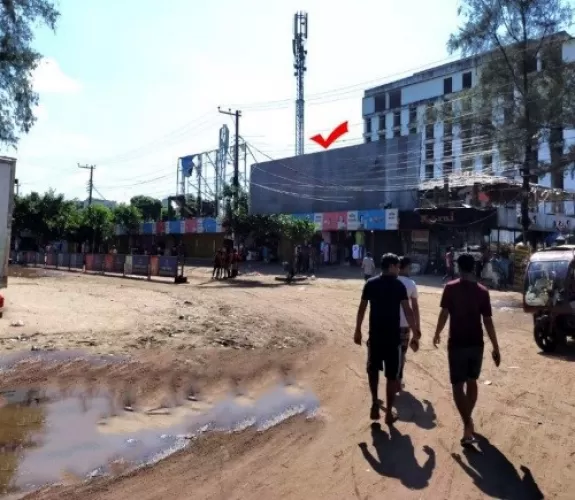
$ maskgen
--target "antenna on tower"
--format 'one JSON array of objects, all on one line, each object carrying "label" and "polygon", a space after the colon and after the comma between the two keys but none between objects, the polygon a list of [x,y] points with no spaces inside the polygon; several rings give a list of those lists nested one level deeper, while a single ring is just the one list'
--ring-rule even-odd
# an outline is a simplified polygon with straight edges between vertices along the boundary
[{"label": "antenna on tower", "polygon": [[294,58],[294,75],[296,78],[296,90],[297,94],[295,112],[295,156],[304,154],[304,79],[304,75],[307,70],[306,63],[307,51],[305,48],[308,35],[308,14],[304,12],[297,12],[294,16],[294,24],[292,46]]}]

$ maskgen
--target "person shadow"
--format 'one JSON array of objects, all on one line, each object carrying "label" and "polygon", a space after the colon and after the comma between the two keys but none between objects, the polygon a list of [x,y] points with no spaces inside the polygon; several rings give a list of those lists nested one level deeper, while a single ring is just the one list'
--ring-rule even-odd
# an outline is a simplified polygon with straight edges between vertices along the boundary
[{"label": "person shadow", "polygon": [[545,498],[528,467],[524,466],[519,467],[523,475],[521,476],[514,466],[505,455],[484,436],[476,433],[477,447],[473,446],[464,447],[463,453],[467,460],[467,464],[459,454],[452,453],[452,457],[464,471],[473,481],[476,486],[487,496],[504,500],[542,500]]},{"label": "person shadow", "polygon": [[401,434],[393,425],[389,429],[389,434],[384,431],[379,423],[372,423],[371,428],[372,441],[376,457],[369,451],[367,443],[363,442],[358,444],[365,459],[376,473],[382,476],[398,479],[406,487],[413,490],[421,490],[427,487],[436,465],[436,458],[435,451],[428,446],[424,446],[423,451],[429,456],[423,466],[419,465],[415,456],[415,450],[410,436]]},{"label": "person shadow", "polygon": [[420,428],[428,430],[434,429],[437,425],[437,416],[434,408],[431,402],[425,399],[421,400],[417,399],[414,395],[407,391],[403,391],[397,396],[395,406],[397,410],[399,420],[405,422],[410,422],[414,423]]}]

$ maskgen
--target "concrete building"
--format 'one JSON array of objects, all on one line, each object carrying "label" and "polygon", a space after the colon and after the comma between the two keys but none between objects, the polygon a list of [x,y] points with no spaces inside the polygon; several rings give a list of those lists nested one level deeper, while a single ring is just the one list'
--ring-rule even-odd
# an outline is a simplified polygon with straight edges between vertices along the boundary
[{"label": "concrete building", "polygon": [[[419,72],[409,77],[366,90],[363,98],[362,111],[364,122],[364,139],[365,143],[378,142],[417,133],[421,138],[421,163],[418,168],[421,181],[440,179],[447,175],[466,175],[472,178],[474,174],[493,174],[519,178],[519,172],[502,161],[495,147],[486,140],[471,135],[471,102],[457,97],[460,92],[474,87],[478,83],[480,58],[470,57]],[[560,33],[556,36],[561,38],[563,60],[567,62],[575,62],[575,41],[566,33]],[[442,121],[441,109],[447,107],[456,115],[461,116],[460,124]],[[542,142],[539,151],[539,159],[547,162],[550,158],[549,146]],[[575,189],[575,181],[570,172],[565,172],[564,189]],[[575,130],[564,130],[564,136],[567,147],[575,142]],[[551,176],[547,174],[538,179],[541,185],[551,187]],[[536,68],[542,67],[539,59]]]}]

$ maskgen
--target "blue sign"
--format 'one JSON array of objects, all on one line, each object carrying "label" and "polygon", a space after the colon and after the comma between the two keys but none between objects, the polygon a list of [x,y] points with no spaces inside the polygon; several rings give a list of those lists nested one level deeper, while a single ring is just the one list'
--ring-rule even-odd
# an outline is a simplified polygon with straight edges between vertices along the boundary
[{"label": "blue sign", "polygon": [[145,222],[142,227],[142,233],[148,235],[155,234],[156,223],[154,222]]},{"label": "blue sign", "polygon": [[385,211],[382,209],[376,209],[374,210],[366,210],[358,211],[358,219],[360,229],[369,230],[385,230]]},{"label": "blue sign", "polygon": [[300,213],[298,214],[294,214],[291,216],[295,219],[300,220],[306,220],[313,223],[315,217],[315,213]]},{"label": "blue sign", "polygon": [[178,257],[166,256],[160,256],[158,264],[158,276],[163,277],[176,277],[178,272]]},{"label": "blue sign", "polygon": [[124,270],[124,266],[126,258],[126,255],[116,254],[113,257],[113,264],[112,268],[113,268],[112,272],[120,274],[123,274]]},{"label": "blue sign", "polygon": [[150,257],[145,255],[132,255],[132,268],[131,270],[133,275],[144,276],[148,276],[149,272],[149,265]]},{"label": "blue sign", "polygon": [[216,233],[217,227],[216,219],[214,218],[204,218],[203,221],[203,232],[206,233]]},{"label": "blue sign", "polygon": [[104,269],[104,255],[100,254],[93,254],[92,269],[90,270],[97,272],[102,272]]},{"label": "blue sign", "polygon": [[171,234],[182,234],[182,226],[181,221],[177,220],[173,221],[166,222],[167,226],[168,224],[168,231],[165,231]]}]

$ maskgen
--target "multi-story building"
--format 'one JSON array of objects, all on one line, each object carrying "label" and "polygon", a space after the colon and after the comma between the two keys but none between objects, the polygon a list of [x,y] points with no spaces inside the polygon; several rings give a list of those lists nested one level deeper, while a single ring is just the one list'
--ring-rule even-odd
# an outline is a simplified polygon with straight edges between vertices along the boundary
[{"label": "multi-story building", "polygon": [[[473,136],[471,99],[457,97],[461,92],[473,88],[478,82],[481,56],[467,58],[418,72],[409,77],[366,90],[363,98],[364,142],[379,141],[411,134],[419,134],[422,140],[420,181],[441,179],[450,174],[492,174],[510,177],[520,176],[515,167],[505,163],[494,146],[487,139]],[[563,61],[575,62],[575,41],[566,33],[558,33],[557,37],[562,46]],[[548,162],[550,155],[548,144],[542,143],[539,150],[539,160]],[[575,181],[570,172],[566,172],[563,184],[566,189],[575,189]],[[551,187],[552,181],[549,173],[539,179],[539,185]],[[572,130],[565,130],[564,137],[566,144],[572,143],[575,135]],[[441,117],[459,115],[459,120],[446,120]],[[542,63],[539,59],[536,63],[539,70]]]}]

